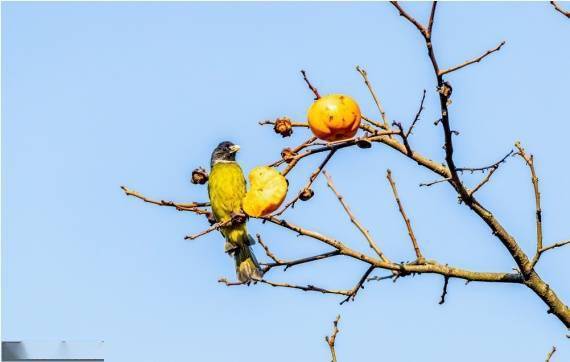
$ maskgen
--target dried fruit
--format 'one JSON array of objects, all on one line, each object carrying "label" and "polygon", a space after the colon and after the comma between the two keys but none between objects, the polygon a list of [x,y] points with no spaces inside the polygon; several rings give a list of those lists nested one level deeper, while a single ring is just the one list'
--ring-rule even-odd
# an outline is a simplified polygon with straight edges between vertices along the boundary
[{"label": "dried fruit", "polygon": [[249,216],[256,217],[267,215],[276,210],[283,202],[287,193],[288,185],[287,181],[283,175],[273,167],[264,166],[260,166],[253,169],[249,174],[250,187],[246,194],[242,204],[242,208]]},{"label": "dried fruit", "polygon": [[283,160],[287,163],[290,163],[297,154],[292,150],[289,148],[284,148],[281,152],[281,156]]},{"label": "dried fruit", "polygon": [[275,122],[274,127],[274,131],[277,133],[282,135],[282,137],[290,137],[293,132],[292,124],[290,119],[287,117],[281,117],[283,118],[278,118]]},{"label": "dried fruit", "polygon": [[307,188],[303,190],[299,196],[299,199],[302,201],[307,201],[313,197],[314,196],[314,192],[312,189],[308,188]]},{"label": "dried fruit", "polygon": [[321,139],[328,141],[334,141],[341,140],[353,137],[357,131],[361,121],[361,113],[358,104],[350,96],[339,94],[332,94],[320,98],[313,103],[308,111],[308,120],[309,126],[314,135]]},{"label": "dried fruit", "polygon": [[362,149],[367,149],[372,147],[372,143],[369,140],[365,139],[359,139],[356,143],[357,147],[361,148]]},{"label": "dried fruit", "polygon": [[194,184],[205,184],[208,180],[209,177],[207,171],[201,167],[200,167],[192,171],[191,182]]}]

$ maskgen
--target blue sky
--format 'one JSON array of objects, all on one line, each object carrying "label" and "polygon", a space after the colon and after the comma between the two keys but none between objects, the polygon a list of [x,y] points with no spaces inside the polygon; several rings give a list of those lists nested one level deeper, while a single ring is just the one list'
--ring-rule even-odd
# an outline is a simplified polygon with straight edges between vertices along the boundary
[{"label": "blue sky", "polygon": [[[208,227],[203,218],[125,198],[118,185],[126,185],[151,197],[180,200],[205,200],[207,188],[189,184],[191,169],[206,164],[216,143],[229,139],[243,146],[238,159],[245,170],[276,160],[282,147],[294,145],[308,136],[303,130],[284,140],[256,122],[285,115],[301,122],[312,99],[298,72],[304,68],[322,94],[344,92],[358,100],[364,113],[378,118],[372,101],[354,68],[358,64],[366,68],[390,117],[408,124],[415,114],[423,89],[427,89],[426,107],[411,144],[433,159],[443,160],[441,129],[433,125],[438,108],[432,71],[419,34],[387,3],[2,3],[2,334],[6,340],[105,340],[108,361],[326,361],[329,357],[324,339],[337,312],[342,314],[337,348],[340,361],[388,360],[395,361],[429,360],[452,361],[512,360],[529,361],[543,360],[554,343],[559,349],[553,360],[570,359],[570,350],[563,326],[529,290],[517,285],[468,284],[451,279],[446,304],[438,306],[442,277],[422,276],[366,286],[354,302],[339,306],[341,298],[266,287],[228,288],[215,282],[222,276],[234,277],[232,261],[223,254],[223,239],[215,232],[191,243],[182,237]],[[565,147],[570,129],[568,118],[570,22],[546,3],[441,3],[433,37],[442,68],[461,63],[506,39],[505,48],[482,62],[447,77],[454,87],[451,115],[453,127],[462,133],[456,140],[456,162],[460,165],[484,165],[500,158],[519,140],[535,156],[543,197],[545,243],[568,239],[569,175]],[[328,168],[353,210],[393,260],[411,260],[414,255],[385,177],[385,169],[391,168],[425,256],[441,262],[482,271],[509,271],[514,265],[507,252],[476,217],[458,203],[449,186],[417,187],[434,176],[379,144],[369,150],[346,150],[336,155]],[[534,250],[534,213],[529,171],[519,159],[509,159],[479,196],[529,252]],[[354,248],[369,250],[321,179],[317,180],[314,199],[287,212],[287,219],[343,240]],[[338,258],[267,275],[271,280],[310,283],[333,288],[351,288],[366,267],[350,260]],[[249,231],[261,234],[281,258],[299,257],[328,250],[312,240],[253,220]],[[546,254],[537,268],[564,301],[570,302],[570,247]],[[299,189],[320,159],[306,161],[289,176],[292,190]],[[428,4],[404,4],[419,20],[427,21]]]}]

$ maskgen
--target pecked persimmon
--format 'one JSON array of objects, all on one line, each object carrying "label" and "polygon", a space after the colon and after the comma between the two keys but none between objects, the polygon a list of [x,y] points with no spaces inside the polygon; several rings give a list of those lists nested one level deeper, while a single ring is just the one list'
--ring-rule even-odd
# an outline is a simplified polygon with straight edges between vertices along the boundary
[{"label": "pecked persimmon", "polygon": [[254,217],[265,216],[276,210],[283,202],[287,193],[288,186],[287,181],[283,175],[279,171],[272,167],[264,166],[258,166],[251,170],[249,174],[250,187],[245,196],[242,203],[242,207],[246,214]]},{"label": "pecked persimmon", "polygon": [[326,141],[334,141],[351,138],[356,134],[361,121],[361,114],[360,109],[356,101],[347,95],[339,94],[331,94],[320,98],[313,103],[308,111],[308,120],[309,126],[314,135],[319,138]]}]

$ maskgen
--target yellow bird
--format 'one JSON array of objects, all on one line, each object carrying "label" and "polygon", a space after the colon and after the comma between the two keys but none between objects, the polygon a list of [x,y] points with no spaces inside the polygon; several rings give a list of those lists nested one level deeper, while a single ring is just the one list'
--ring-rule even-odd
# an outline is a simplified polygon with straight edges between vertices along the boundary
[{"label": "yellow bird", "polygon": [[[246,182],[241,168],[235,160],[236,154],[240,147],[227,141],[219,144],[214,150],[211,157],[211,170],[208,185],[208,192],[213,213],[217,222],[223,222],[229,220],[236,214],[242,214],[242,202],[246,194]],[[257,261],[250,247],[256,242],[247,232],[246,223],[219,228],[226,240],[224,251],[235,258],[237,278],[242,282],[248,282],[254,279],[260,279],[262,275]]]}]

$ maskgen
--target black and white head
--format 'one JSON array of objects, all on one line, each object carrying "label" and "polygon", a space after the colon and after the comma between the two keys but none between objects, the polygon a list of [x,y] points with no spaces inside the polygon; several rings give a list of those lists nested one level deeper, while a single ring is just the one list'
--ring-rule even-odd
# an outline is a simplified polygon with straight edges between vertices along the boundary
[{"label": "black and white head", "polygon": [[240,147],[228,141],[226,141],[219,144],[214,150],[211,157],[211,168],[215,164],[219,162],[235,162],[236,153],[239,151]]}]

